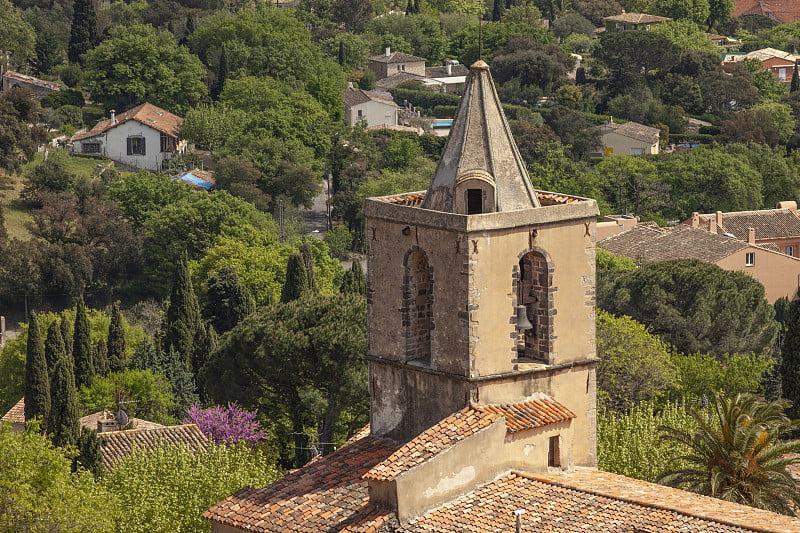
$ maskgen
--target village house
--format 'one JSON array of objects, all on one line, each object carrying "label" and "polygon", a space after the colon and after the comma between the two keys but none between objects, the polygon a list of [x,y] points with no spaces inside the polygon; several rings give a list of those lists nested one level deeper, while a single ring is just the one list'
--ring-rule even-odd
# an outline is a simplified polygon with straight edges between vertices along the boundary
[{"label": "village house", "polygon": [[179,138],[179,130],[182,118],[148,103],[145,103],[119,114],[112,110],[110,118],[99,122],[90,130],[81,130],[72,137],[73,149],[75,153],[100,155],[134,168],[155,171],[164,170],[166,164],[174,155],[185,153],[187,143]]},{"label": "village house", "polygon": [[800,532],[800,520],[597,470],[596,439],[595,248],[597,205],[594,200],[534,189],[504,117],[487,64],[479,60],[473,65],[444,152],[428,190],[366,200],[365,209],[369,264],[367,284],[370,424],[332,454],[318,458],[265,488],[244,488],[205,511],[215,533],[307,531],[350,532],[428,532],[549,531],[567,533],[594,531],[691,531],[695,533]]},{"label": "village house", "polygon": [[369,127],[393,126],[399,124],[399,106],[395,103],[390,94],[364,90],[347,87],[344,94],[345,120],[349,126],[354,126],[362,121]]},{"label": "village house", "polygon": [[600,133],[602,144],[590,155],[607,157],[615,155],[632,155],[659,154],[660,130],[634,122],[627,122],[622,124],[611,123],[595,127]]},{"label": "village house", "polygon": [[368,68],[374,72],[377,80],[383,79],[400,72],[405,72],[421,76],[426,76],[425,67],[426,59],[400,52],[392,52],[388,46],[384,54],[368,58]]},{"label": "village house", "polygon": [[745,59],[753,59],[761,62],[761,70],[767,70],[773,73],[781,82],[790,82],[792,78],[797,61],[800,60],[800,54],[791,53],[772,48],[765,48],[745,53],[735,53],[725,54],[723,61],[723,67],[728,67]]},{"label": "village house", "polygon": [[616,31],[645,30],[650,30],[653,25],[665,22],[671,21],[671,18],[639,13],[628,13],[624,12],[619,15],[608,16],[603,18],[605,25],[605,31],[611,32]]},{"label": "village house", "polygon": [[767,300],[772,303],[782,297],[795,299],[800,280],[800,259],[786,255],[772,244],[758,245],[751,229],[745,240],[719,233],[713,227],[716,223],[712,218],[712,230],[682,224],[669,228],[662,228],[654,223],[639,224],[629,230],[609,236],[598,241],[598,246],[614,254],[626,257],[640,264],[678,259],[695,259],[714,264],[725,270],[745,272],[761,283],[764,287]]},{"label": "village house", "polygon": [[36,98],[41,98],[53,92],[61,90],[62,84],[55,82],[43,80],[38,78],[11,70],[6,70],[1,76],[0,91],[7,91],[14,87],[18,87],[30,90]]}]

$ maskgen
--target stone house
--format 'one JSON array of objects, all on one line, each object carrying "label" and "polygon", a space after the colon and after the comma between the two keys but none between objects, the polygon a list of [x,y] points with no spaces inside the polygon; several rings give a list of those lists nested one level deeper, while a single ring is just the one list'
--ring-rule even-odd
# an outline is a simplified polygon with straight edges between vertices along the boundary
[{"label": "stone house", "polygon": [[622,124],[611,123],[595,127],[600,133],[602,145],[591,155],[607,157],[614,155],[632,155],[659,154],[660,130],[634,122],[627,122]]},{"label": "stone house", "polygon": [[567,533],[594,531],[680,531],[732,533],[756,528],[763,532],[800,532],[799,520],[604,472],[596,469],[595,222],[599,210],[594,200],[533,189],[505,119],[486,62],[474,63],[444,151],[429,190],[368,199],[365,208],[368,249],[368,361],[371,402],[370,424],[332,454],[318,458],[265,488],[244,488],[205,511],[215,533],[306,531],[353,532],[431,532],[544,531]]},{"label": "stone house", "polygon": [[598,246],[617,255],[627,257],[638,263],[665,261],[675,259],[694,259],[715,264],[724,270],[745,272],[761,283],[764,287],[767,300],[772,303],[780,297],[795,298],[800,280],[800,259],[786,255],[770,244],[762,245],[757,243],[752,233],[744,240],[698,227],[683,224],[670,228],[662,228],[654,223],[637,224],[632,229],[598,240]]},{"label": "stone house", "polygon": [[608,16],[603,18],[605,25],[605,30],[610,32],[617,31],[642,30],[650,30],[653,25],[665,22],[671,21],[671,18],[664,17],[640,13],[626,13],[624,12],[619,15]]},{"label": "stone house", "polygon": [[29,89],[36,98],[41,98],[53,92],[61,90],[62,84],[55,82],[43,80],[35,77],[10,70],[6,70],[2,75],[0,86],[0,91],[7,91],[14,87],[19,87]]},{"label": "stone house", "polygon": [[368,68],[374,72],[377,80],[381,80],[399,72],[406,72],[422,76],[426,76],[425,67],[426,59],[400,52],[392,52],[388,46],[384,54],[368,58]]},{"label": "stone house", "polygon": [[174,155],[185,153],[187,143],[179,137],[182,118],[148,103],[144,103],[118,115],[112,109],[110,118],[99,122],[90,130],[81,130],[72,137],[73,149],[75,153],[100,155],[134,168],[155,171],[164,170],[166,164]]},{"label": "stone house", "polygon": [[350,126],[354,126],[360,122],[365,122],[368,127],[385,126],[393,126],[398,124],[399,106],[395,103],[390,94],[364,90],[348,87],[345,91],[344,97],[345,115],[345,121]]}]

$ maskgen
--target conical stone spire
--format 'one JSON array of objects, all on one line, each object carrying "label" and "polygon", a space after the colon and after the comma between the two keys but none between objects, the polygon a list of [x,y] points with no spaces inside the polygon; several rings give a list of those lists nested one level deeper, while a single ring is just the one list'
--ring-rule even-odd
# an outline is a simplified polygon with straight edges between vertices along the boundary
[{"label": "conical stone spire", "polygon": [[487,64],[479,59],[471,67],[464,94],[458,108],[447,143],[433,179],[429,187],[422,207],[433,210],[464,214],[473,214],[526,209],[540,206],[523,161],[516,146],[506,119]]}]

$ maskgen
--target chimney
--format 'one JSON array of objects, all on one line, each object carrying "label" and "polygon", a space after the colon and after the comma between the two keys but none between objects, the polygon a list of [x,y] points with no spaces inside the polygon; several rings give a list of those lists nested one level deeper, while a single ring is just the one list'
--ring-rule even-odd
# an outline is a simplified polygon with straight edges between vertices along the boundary
[{"label": "chimney", "polygon": [[447,62],[446,69],[447,75],[450,76],[452,75],[452,64],[449,62]]},{"label": "chimney", "polygon": [[709,232],[717,234],[717,228],[716,219],[714,218],[710,218],[709,221],[708,228]]},{"label": "chimney", "polygon": [[117,123],[116,118],[116,112],[113,108],[111,111],[110,109],[111,119],[112,125]]},{"label": "chimney", "polygon": [[723,223],[723,213],[720,211],[716,211],[715,216],[716,214],[716,223],[717,227],[722,228],[723,228],[724,224]]},{"label": "chimney", "polygon": [[749,228],[748,229],[748,244],[752,245],[756,245],[755,238],[755,229],[751,227]]},{"label": "chimney", "polygon": [[391,55],[391,49],[390,47],[386,47],[385,50],[385,56],[388,57]]},{"label": "chimney", "polygon": [[798,214],[797,207],[797,201],[782,201],[777,203],[776,208],[779,209],[787,209],[796,215]]},{"label": "chimney", "polygon": [[691,227],[698,228],[699,228],[700,219],[699,218],[699,214],[698,212],[694,212],[692,213],[691,222]]}]

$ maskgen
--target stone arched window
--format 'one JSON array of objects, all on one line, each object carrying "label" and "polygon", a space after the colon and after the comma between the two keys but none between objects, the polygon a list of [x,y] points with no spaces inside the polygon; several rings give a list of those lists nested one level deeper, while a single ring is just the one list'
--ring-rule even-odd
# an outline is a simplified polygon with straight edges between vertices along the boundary
[{"label": "stone arched window", "polygon": [[518,358],[551,364],[552,338],[551,326],[552,304],[552,268],[547,258],[543,253],[534,250],[528,252],[521,256],[518,265],[516,284],[516,295],[517,305],[524,306],[526,315],[532,327],[520,332],[522,339],[518,342]]},{"label": "stone arched window", "polygon": [[455,213],[471,215],[476,214],[490,213],[495,211],[495,184],[493,176],[487,172],[482,170],[473,170],[462,173],[457,177],[455,191]]},{"label": "stone arched window", "polygon": [[405,346],[405,360],[429,366],[431,361],[431,331],[433,327],[433,282],[432,269],[425,254],[421,249],[414,247],[406,256],[404,263],[402,323]]}]

